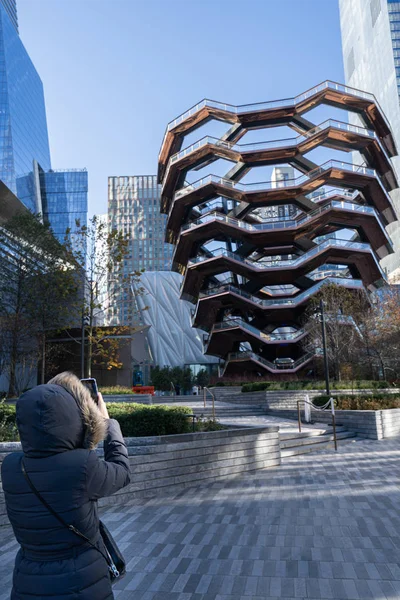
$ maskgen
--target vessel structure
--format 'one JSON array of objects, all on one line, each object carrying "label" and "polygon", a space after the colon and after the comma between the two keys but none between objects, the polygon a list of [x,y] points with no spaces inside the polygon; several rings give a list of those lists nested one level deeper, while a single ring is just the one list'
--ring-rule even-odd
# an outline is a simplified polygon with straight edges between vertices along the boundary
[{"label": "vessel structure", "polygon": [[[183,275],[181,297],[193,303],[193,326],[204,331],[204,352],[221,358],[223,374],[253,373],[281,375],[305,370],[314,356],[304,350],[304,313],[311,299],[325,284],[337,284],[350,289],[372,291],[387,281],[379,261],[394,250],[385,227],[398,219],[389,193],[399,186],[391,160],[398,152],[386,118],[373,95],[330,81],[326,81],[294,98],[237,106],[204,99],[168,124],[159,155],[158,180],[161,185],[161,212],[167,214],[166,240],[175,245],[172,268]],[[292,167],[294,176],[283,181],[244,182],[245,177],[259,167],[283,168]],[[357,115],[357,125],[339,119],[328,119],[316,125],[307,114],[322,104]],[[187,145],[184,139],[212,120],[227,123],[226,133],[219,137],[205,136]],[[346,160],[331,159],[318,164],[309,157],[319,146],[331,149],[333,154],[346,152]],[[268,129],[267,142],[246,143],[245,134],[256,129]],[[271,141],[271,128],[289,127],[294,136]],[[213,164],[220,159],[231,162],[231,168],[223,176],[213,174]],[[197,180],[192,173],[205,168],[210,172]]]}]

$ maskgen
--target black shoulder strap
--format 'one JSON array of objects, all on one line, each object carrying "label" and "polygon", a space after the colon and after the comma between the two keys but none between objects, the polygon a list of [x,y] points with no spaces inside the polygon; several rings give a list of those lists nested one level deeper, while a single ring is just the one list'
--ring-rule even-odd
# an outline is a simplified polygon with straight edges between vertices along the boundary
[{"label": "black shoulder strap", "polygon": [[108,564],[110,564],[109,558],[87,537],[76,528],[72,525],[67,523],[47,502],[42,496],[36,488],[32,482],[25,468],[23,458],[21,458],[21,468],[22,472],[32,491],[36,496],[39,500],[56,519],[66,528],[82,539],[86,541],[89,545],[96,549],[104,557]]}]

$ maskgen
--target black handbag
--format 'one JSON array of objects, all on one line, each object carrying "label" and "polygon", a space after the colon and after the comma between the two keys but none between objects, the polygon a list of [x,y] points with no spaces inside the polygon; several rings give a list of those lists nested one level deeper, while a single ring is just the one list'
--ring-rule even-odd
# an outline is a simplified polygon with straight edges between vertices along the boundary
[{"label": "black handbag", "polygon": [[38,491],[33,484],[26,471],[22,457],[21,460],[21,466],[22,472],[32,491],[36,496],[48,510],[63,526],[82,539],[101,554],[107,563],[112,584],[126,574],[126,563],[116,543],[111,534],[103,522],[99,520],[99,530],[106,550],[106,554],[94,543],[76,528],[72,524],[68,524],[47,502]]}]

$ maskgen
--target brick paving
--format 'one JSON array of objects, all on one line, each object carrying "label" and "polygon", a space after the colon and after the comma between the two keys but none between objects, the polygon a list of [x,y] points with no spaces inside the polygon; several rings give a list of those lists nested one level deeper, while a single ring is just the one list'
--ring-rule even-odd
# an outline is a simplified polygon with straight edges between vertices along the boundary
[{"label": "brick paving", "polygon": [[[141,501],[108,509],[102,514],[125,554],[128,565],[127,576],[114,586],[116,600],[259,600],[326,599],[337,600],[400,599],[400,439],[386,441],[360,441],[350,446],[342,446],[337,453],[328,451],[289,458],[280,468],[268,469],[214,484],[205,484],[168,497]],[[16,544],[8,527],[0,530],[2,557],[0,561],[0,600],[8,599]]]}]

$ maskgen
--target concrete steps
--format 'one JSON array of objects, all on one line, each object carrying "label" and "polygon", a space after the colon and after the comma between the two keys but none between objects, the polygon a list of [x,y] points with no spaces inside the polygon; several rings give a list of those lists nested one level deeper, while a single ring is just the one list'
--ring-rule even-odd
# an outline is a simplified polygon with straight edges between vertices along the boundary
[{"label": "concrete steps", "polygon": [[[283,459],[294,456],[311,452],[333,448],[334,446],[334,439],[332,427],[328,427],[324,429],[317,429],[300,433],[296,432],[286,433],[281,433],[280,437],[281,453],[281,458]],[[355,442],[356,435],[342,427],[337,427],[336,430],[338,445],[339,446],[345,443],[350,443]]]},{"label": "concrete steps", "polygon": [[[216,403],[215,412],[217,418],[238,417],[244,417],[265,416],[265,409],[260,406],[232,405],[226,404]],[[212,404],[209,400],[204,408],[203,400],[191,401],[186,398],[173,402],[173,406],[188,406],[192,409],[194,414],[198,416],[202,415],[205,417],[212,417]],[[170,402],[165,402],[163,397],[157,400],[153,399],[153,405],[160,404],[170,404]]]},{"label": "concrete steps", "polygon": [[[254,417],[265,416],[265,411],[261,409],[249,409],[244,408],[240,409],[228,409],[216,407],[215,412],[217,418],[224,419],[228,417]],[[202,415],[207,416],[212,414],[212,407],[201,408],[193,408],[193,413],[199,416]]]}]

